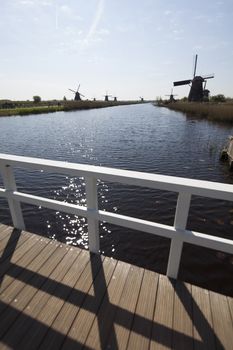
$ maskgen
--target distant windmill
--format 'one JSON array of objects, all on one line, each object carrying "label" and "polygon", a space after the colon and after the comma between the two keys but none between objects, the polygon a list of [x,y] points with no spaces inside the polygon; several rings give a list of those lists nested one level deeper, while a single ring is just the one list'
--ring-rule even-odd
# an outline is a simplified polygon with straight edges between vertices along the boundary
[{"label": "distant windmill", "polygon": [[143,97],[139,97],[141,102],[144,102],[144,98]]},{"label": "distant windmill", "polygon": [[166,95],[164,96],[169,96],[169,102],[175,102],[174,96],[178,96],[179,95],[173,94],[173,89],[172,87],[170,95]]},{"label": "distant windmill", "polygon": [[106,94],[104,96],[104,101],[108,102],[109,101],[109,97],[112,97],[112,95],[109,95],[106,91]]},{"label": "distant windmill", "polygon": [[77,90],[75,91],[71,89],[68,90],[72,91],[75,95],[74,101],[75,100],[76,101],[80,101],[81,100],[81,96],[84,97],[86,97],[79,92],[80,85],[79,83]]},{"label": "distant windmill", "polygon": [[[208,100],[209,94],[209,90],[206,89],[207,78],[208,79],[214,78],[214,74],[202,76],[196,76],[197,60],[198,56],[196,53],[195,58],[194,69],[193,78],[191,79],[180,81],[173,82],[173,86],[187,85],[191,84],[190,93],[189,91],[188,101],[193,102],[191,101],[200,102],[206,100]],[[204,82],[204,87],[203,85]]]},{"label": "distant windmill", "polygon": [[114,102],[117,102],[117,98],[118,97],[114,96]]}]

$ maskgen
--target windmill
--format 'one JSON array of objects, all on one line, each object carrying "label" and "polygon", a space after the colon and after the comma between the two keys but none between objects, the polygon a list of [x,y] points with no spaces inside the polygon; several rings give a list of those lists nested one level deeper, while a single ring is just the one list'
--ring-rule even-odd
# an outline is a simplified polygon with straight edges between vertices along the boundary
[{"label": "windmill", "polygon": [[190,93],[189,91],[188,101],[193,102],[191,101],[199,102],[203,101],[208,100],[209,92],[210,91],[206,89],[207,78],[208,79],[214,78],[214,74],[202,76],[196,76],[197,60],[198,56],[196,53],[195,58],[194,69],[193,78],[191,79],[173,82],[173,86],[187,85],[191,84]]},{"label": "windmill", "polygon": [[113,98],[114,102],[117,102],[117,97],[115,95]]},{"label": "windmill", "polygon": [[173,89],[172,87],[170,95],[166,95],[164,96],[169,96],[169,102],[175,102],[176,100],[175,101],[174,96],[179,96],[175,94],[173,94]]},{"label": "windmill", "polygon": [[81,100],[81,96],[84,97],[86,97],[79,92],[80,85],[79,83],[77,90],[78,91],[75,91],[71,89],[68,90],[72,91],[75,95],[74,101],[75,100],[76,101],[80,101]]},{"label": "windmill", "polygon": [[112,95],[109,95],[106,91],[106,94],[104,96],[104,101],[108,102],[109,101],[109,97],[112,97]]},{"label": "windmill", "polygon": [[139,97],[141,102],[144,102],[144,98],[143,97]]}]

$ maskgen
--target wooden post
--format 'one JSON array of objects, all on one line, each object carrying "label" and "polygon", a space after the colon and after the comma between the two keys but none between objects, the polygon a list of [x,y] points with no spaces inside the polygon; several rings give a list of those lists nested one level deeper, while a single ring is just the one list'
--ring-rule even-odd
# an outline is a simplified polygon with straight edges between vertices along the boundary
[{"label": "wooden post", "polygon": [[[14,199],[9,195],[7,196],[8,202],[13,224],[14,227],[18,229],[23,230],[25,229],[25,226],[21,208],[20,202]],[[4,186],[7,191],[7,193],[11,194],[15,191],[17,191],[17,189],[14,175],[12,167],[10,165],[6,165],[1,168],[2,178],[3,176],[3,182]]]},{"label": "wooden post", "polygon": [[[100,245],[99,242],[99,221],[94,216],[98,209],[98,204],[97,185],[97,181],[95,178],[86,176],[88,177],[85,178],[86,182],[86,190],[87,210],[89,214],[88,216],[87,214],[88,229],[89,245],[89,249],[91,252],[99,254]],[[92,213],[94,215],[89,215]]]},{"label": "wooden post", "polygon": [[[167,276],[176,279],[178,276],[179,268],[181,257],[183,245],[183,241],[182,237],[177,230],[175,238],[174,236],[171,241],[170,251],[169,255],[167,271]],[[184,193],[179,193],[176,210],[175,220],[174,223],[174,227],[177,229],[185,230],[187,222],[189,210],[191,199],[191,195],[190,193],[182,192]]]}]

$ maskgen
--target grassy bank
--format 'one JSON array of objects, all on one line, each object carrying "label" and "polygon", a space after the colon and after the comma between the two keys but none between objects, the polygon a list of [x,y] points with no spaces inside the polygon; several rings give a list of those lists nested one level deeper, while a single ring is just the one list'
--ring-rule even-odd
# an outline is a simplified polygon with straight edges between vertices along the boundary
[{"label": "grassy bank", "polygon": [[20,116],[24,115],[37,114],[46,113],[50,113],[59,111],[63,110],[63,107],[61,106],[36,106],[34,107],[21,107],[10,109],[0,109],[0,117],[3,116],[11,116],[20,115]]},{"label": "grassy bank", "polygon": [[126,105],[138,103],[142,103],[137,101],[108,101],[110,102],[102,101],[57,101],[53,106],[51,101],[47,101],[47,105],[44,101],[35,105],[33,102],[25,104],[21,103],[22,104],[16,104],[16,108],[0,108],[0,116],[28,115],[33,114],[50,113],[60,111],[69,111],[89,109],[98,108],[102,108],[122,105]]},{"label": "grassy bank", "polygon": [[175,103],[169,103],[163,106],[173,110],[182,112],[188,114],[192,114],[202,118],[207,118],[205,119],[216,121],[233,124],[233,103],[199,103],[181,102],[177,102]]}]

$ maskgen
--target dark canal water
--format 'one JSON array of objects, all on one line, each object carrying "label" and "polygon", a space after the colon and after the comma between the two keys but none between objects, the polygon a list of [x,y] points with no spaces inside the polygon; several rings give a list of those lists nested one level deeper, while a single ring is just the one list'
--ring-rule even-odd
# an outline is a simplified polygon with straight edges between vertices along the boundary
[{"label": "dark canal water", "polygon": [[[0,153],[5,153],[119,168],[161,174],[229,183],[233,184],[233,176],[228,170],[227,166],[219,162],[219,153],[228,136],[233,133],[233,128],[188,116],[149,104],[144,104],[92,110],[21,117],[8,117],[0,118]],[[98,186],[99,204],[100,208],[119,213],[171,225],[173,224],[177,194],[169,192],[116,184],[100,182]],[[164,239],[147,234],[118,227],[100,222],[101,251],[106,254],[165,274],[169,250],[169,241]],[[202,286],[233,295],[233,256],[222,253],[186,244],[183,251],[179,277]],[[83,218],[27,205],[22,205],[27,230],[88,249],[87,224]],[[85,205],[84,184],[83,179],[36,171],[26,171],[18,168],[16,172],[18,189],[25,192],[78,204]],[[232,239],[233,233],[233,208],[230,202],[194,197],[191,203],[188,228],[197,231]],[[6,201],[0,198],[0,222],[11,225],[11,221]]]}]

